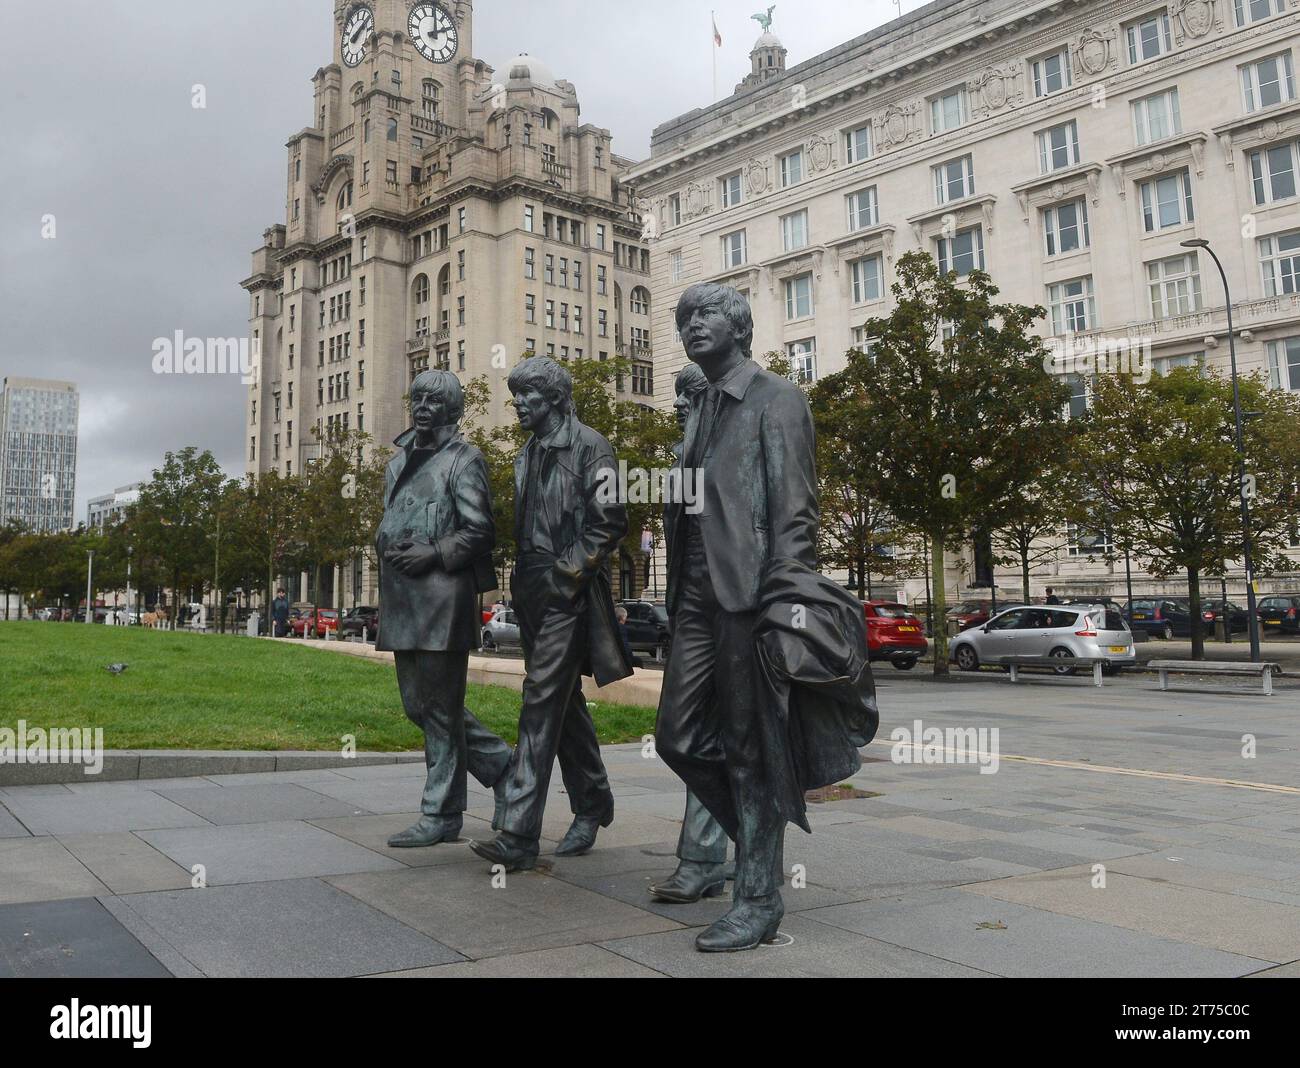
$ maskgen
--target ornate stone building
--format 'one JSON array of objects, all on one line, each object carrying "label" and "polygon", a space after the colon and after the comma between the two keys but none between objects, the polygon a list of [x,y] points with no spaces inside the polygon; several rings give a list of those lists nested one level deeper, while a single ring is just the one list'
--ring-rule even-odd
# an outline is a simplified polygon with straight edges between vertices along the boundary
[{"label": "ornate stone building", "polygon": [[[534,57],[520,54],[498,74],[473,53],[473,9],[470,1],[334,0],[334,59],[314,75],[313,124],[287,140],[286,221],[268,228],[243,286],[250,296],[250,331],[262,350],[260,374],[247,395],[247,471],[301,472],[317,456],[318,442],[332,427],[363,430],[384,446],[408,425],[403,395],[412,376],[423,368],[450,368],[465,381],[485,375],[493,391],[493,418],[512,418],[505,378],[524,352],[564,359],[606,359],[618,351],[635,362],[620,388],[630,398],[651,395],[649,253],[621,178],[631,163],[614,154],[610,131],[582,122],[576,90]],[[343,575],[345,605],[373,590],[373,575]],[[341,600],[336,590],[321,590],[321,603]]]},{"label": "ornate stone building", "polygon": [[[1228,365],[1224,288],[1210,256],[1181,246],[1189,237],[1207,238],[1227,268],[1239,331],[1238,358],[1243,372],[1263,371],[1277,388],[1300,389],[1300,105],[1295,76],[1300,0],[937,0],[774,76],[761,77],[780,42],[765,31],[752,53],[754,71],[729,98],[662,123],[653,133],[651,157],[629,175],[655,232],[653,343],[658,356],[657,405],[670,405],[673,374],[684,360],[671,313],[682,288],[703,278],[727,282],[747,292],[755,311],[755,353],[781,350],[810,378],[839,370],[847,349],[867,343],[862,323],[890,311],[895,258],[914,248],[928,251],[950,270],[988,269],[1007,300],[1050,308],[1044,335],[1149,340],[1155,371],[1182,364]],[[1035,586],[1080,593],[1122,590],[1123,568],[1095,556],[1096,538],[1067,529],[1054,559],[1036,568]],[[974,568],[954,557],[953,579],[964,586]],[[1077,377],[1073,407],[1087,405],[1089,383]],[[998,585],[1017,590],[1016,576],[998,569]],[[923,593],[920,576],[905,584],[909,597]],[[1139,574],[1138,589],[1156,587]]]}]

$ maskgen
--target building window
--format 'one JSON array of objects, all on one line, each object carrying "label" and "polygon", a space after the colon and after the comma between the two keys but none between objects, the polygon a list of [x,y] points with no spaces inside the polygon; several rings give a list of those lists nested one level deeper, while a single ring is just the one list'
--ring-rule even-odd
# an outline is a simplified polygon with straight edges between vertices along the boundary
[{"label": "building window", "polygon": [[558,283],[560,287],[568,288],[568,261],[566,257],[561,257],[559,261],[559,278]]},{"label": "building window", "polygon": [[457,208],[458,214],[458,232],[462,233],[465,231],[467,224],[467,209],[463,206]]},{"label": "building window", "polygon": [[857,163],[870,158],[872,154],[871,126],[867,124],[844,132],[845,159],[847,164]]},{"label": "building window", "polygon": [[1141,183],[1140,190],[1144,227],[1147,233],[1193,222],[1195,217],[1189,171],[1184,169],[1175,173]]},{"label": "building window", "polygon": [[535,303],[535,295],[530,293],[525,295],[525,322],[532,323],[536,322],[535,315],[536,310]]},{"label": "building window", "polygon": [[581,292],[582,288],[582,262],[576,258],[573,262],[573,287],[575,291]]},{"label": "building window", "polygon": [[597,313],[598,317],[598,335],[601,337],[608,337],[608,311],[605,309],[599,309]]},{"label": "building window", "polygon": [[530,205],[524,205],[524,219],[523,228],[525,232],[534,232],[534,208]]},{"label": "building window", "polygon": [[684,273],[683,256],[681,251],[674,251],[669,254],[669,265],[670,281],[675,282],[681,281]]},{"label": "building window", "polygon": [[1294,142],[1250,153],[1248,157],[1251,167],[1253,192],[1256,205],[1269,204],[1295,197],[1297,192],[1296,178],[1300,153],[1300,142]]},{"label": "building window", "polygon": [[526,247],[524,251],[524,279],[535,279],[535,250],[530,247]]},{"label": "building window", "polygon": [[596,224],[596,240],[595,247],[600,250],[604,250],[606,246],[606,228],[604,224]]},{"label": "building window", "polygon": [[787,358],[792,365],[791,378],[797,382],[811,382],[816,380],[816,345],[814,337],[788,343],[785,346]]},{"label": "building window", "polygon": [[1031,75],[1035,98],[1041,98],[1061,91],[1072,86],[1068,47],[1042,57],[1031,62]]},{"label": "building window", "polygon": [[573,309],[573,332],[580,335],[583,331],[583,310],[581,306],[575,305]]},{"label": "building window", "polygon": [[1296,336],[1268,342],[1268,354],[1270,381],[1271,388],[1300,391],[1300,336]]},{"label": "building window", "polygon": [[743,265],[746,261],[746,235],[744,229],[721,235],[723,270]]},{"label": "building window", "polygon": [[652,365],[636,361],[632,366],[631,377],[631,393],[641,395],[652,396],[654,391],[653,380],[653,369]]},{"label": "building window", "polygon": [[809,317],[813,312],[812,275],[808,273],[786,280],[784,284],[786,312],[786,320],[794,320]]},{"label": "building window", "polygon": [[779,157],[781,187],[786,188],[803,180],[803,153],[801,148]]},{"label": "building window", "polygon": [[851,270],[853,303],[858,304],[881,299],[883,295],[882,270],[882,256],[877,255],[853,261]]},{"label": "building window", "polygon": [[1243,93],[1244,110],[1249,113],[1295,99],[1294,74],[1291,53],[1287,51],[1239,67]]},{"label": "building window", "polygon": [[1157,374],[1164,376],[1178,368],[1196,368],[1199,372],[1204,366],[1204,352],[1197,352],[1174,356],[1158,357],[1153,360],[1153,371]]},{"label": "building window", "polygon": [[465,281],[466,264],[465,253],[463,249],[457,252],[457,261],[458,281]]},{"label": "building window", "polygon": [[1046,240],[1046,255],[1050,257],[1090,247],[1090,231],[1086,199],[1081,198],[1043,211],[1044,228]]},{"label": "building window", "polygon": [[849,230],[853,231],[877,225],[879,220],[877,193],[876,186],[850,193],[847,197],[848,219]]},{"label": "building window", "polygon": [[544,282],[549,285],[554,285],[554,262],[555,258],[553,254],[546,254],[544,258]]},{"label": "building window", "polygon": [[681,199],[679,194],[673,194],[668,197],[668,206],[669,224],[673,226],[681,225],[682,219]]},{"label": "building window", "polygon": [[957,233],[953,238],[938,238],[939,265],[941,273],[955,272],[958,277],[965,277],[974,269],[984,270],[984,250],[981,227],[974,227]]},{"label": "building window", "polygon": [[549,329],[554,329],[555,325],[555,300],[545,300],[545,326]]},{"label": "building window", "polygon": [[1284,0],[1233,0],[1237,26],[1243,26],[1284,13]]},{"label": "building window", "polygon": [[397,173],[397,162],[389,159],[386,164],[386,179],[389,185],[396,185],[398,180]]},{"label": "building window", "polygon": [[783,248],[787,252],[805,247],[808,243],[807,209],[780,217]]},{"label": "building window", "polygon": [[607,295],[607,269],[605,265],[597,265],[597,295]]},{"label": "building window", "polygon": [[300,217],[300,199],[295,199],[293,209],[293,218],[296,222]]},{"label": "building window", "polygon": [[1036,134],[1040,164],[1040,173],[1044,174],[1077,165],[1080,161],[1080,154],[1077,124],[1075,119],[1040,132]]},{"label": "building window", "polygon": [[1271,297],[1300,293],[1300,230],[1260,238],[1259,247],[1266,296]]},{"label": "building window", "polygon": [[1057,335],[1082,332],[1091,329],[1096,320],[1093,280],[1090,276],[1048,286],[1048,301],[1051,313],[1053,333]]},{"label": "building window", "polygon": [[457,325],[461,326],[465,325],[465,297],[461,295],[457,297]]},{"label": "building window", "polygon": [[630,309],[633,314],[649,314],[650,308],[650,296],[648,290],[642,286],[637,286],[632,289],[630,296]]},{"label": "building window", "polygon": [[1157,57],[1171,50],[1170,20],[1167,12],[1161,11],[1129,24],[1125,27],[1129,64],[1138,64]]},{"label": "building window", "polygon": [[1196,312],[1201,309],[1201,297],[1198,258],[1192,254],[1159,260],[1146,264],[1150,293],[1151,313],[1153,318],[1159,319]]},{"label": "building window", "polygon": [[732,207],[742,203],[741,173],[738,171],[719,179],[720,204],[724,208]]},{"label": "building window", "polygon": [[1161,93],[1136,100],[1132,103],[1136,142],[1139,146],[1160,141],[1176,135],[1182,132],[1178,90],[1174,88]]},{"label": "building window", "polygon": [[[1073,522],[1068,522],[1066,526],[1067,551],[1070,557],[1090,556],[1099,554],[1104,555],[1110,552],[1111,548],[1109,531],[1104,527],[1099,530],[1084,528]],[[1087,409],[1086,395],[1083,402],[1083,410],[1077,414],[1082,415]],[[1075,417],[1074,408],[1075,402],[1072,396],[1071,407],[1071,416]],[[1086,384],[1078,386],[1081,389],[1086,389]]]},{"label": "building window", "polygon": [[438,84],[430,80],[424,80],[422,87],[422,111],[425,118],[436,119],[438,111]]},{"label": "building window", "polygon": [[973,195],[975,191],[972,156],[968,155],[938,165],[933,168],[937,204],[941,205]]},{"label": "building window", "polygon": [[969,117],[966,92],[964,88],[957,88],[943,95],[930,99],[931,127],[932,134],[935,135],[955,129],[965,124]]}]

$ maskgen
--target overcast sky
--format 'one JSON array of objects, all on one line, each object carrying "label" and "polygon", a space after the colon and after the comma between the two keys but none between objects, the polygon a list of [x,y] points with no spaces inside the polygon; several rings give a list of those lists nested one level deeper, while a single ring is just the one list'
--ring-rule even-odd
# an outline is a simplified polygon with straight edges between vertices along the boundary
[{"label": "overcast sky", "polygon": [[[0,373],[73,380],[82,393],[75,519],[84,521],[86,499],[148,477],[166,451],[190,444],[209,449],[233,476],[243,473],[246,392],[236,377],[157,376],[152,372],[153,340],[179,331],[198,338],[246,335],[247,299],[239,286],[266,226],[284,221],[285,140],[312,121],[312,74],[332,58],[333,0],[60,0],[26,5],[0,38],[0,183]],[[711,9],[724,42],[717,54],[717,84],[724,97],[749,68],[748,52],[760,30],[748,16],[768,6],[755,0],[552,1],[476,0],[473,51],[499,71],[515,53],[530,52],[576,86],[584,120],[611,129],[618,154],[644,159],[653,126],[712,99]],[[895,17],[895,0],[801,0],[777,5],[773,25],[795,64]],[[191,107],[192,86],[205,86],[207,108]],[[43,218],[54,215],[55,238],[42,237]],[[922,6],[919,0],[903,0],[904,13]]]}]

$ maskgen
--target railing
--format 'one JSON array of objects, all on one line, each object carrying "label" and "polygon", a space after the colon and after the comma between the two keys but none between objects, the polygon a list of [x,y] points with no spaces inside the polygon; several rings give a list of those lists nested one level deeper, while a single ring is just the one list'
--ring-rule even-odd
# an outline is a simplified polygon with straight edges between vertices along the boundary
[{"label": "railing", "polygon": [[[1074,336],[1082,338],[1099,338],[1119,336],[1136,337],[1157,337],[1181,335],[1226,328],[1227,315],[1225,305],[1194,312],[1170,316],[1166,318],[1116,325],[1112,328],[1089,331]],[[1233,303],[1234,328],[1241,329],[1262,321],[1277,319],[1289,320],[1300,316],[1300,294],[1286,294],[1280,296]]]},{"label": "railing", "polygon": [[543,159],[541,164],[543,173],[549,176],[568,181],[571,176],[571,170],[569,166],[554,161]]},{"label": "railing", "polygon": [[354,133],[354,128],[355,124],[350,124],[332,135],[330,139],[330,147],[332,151],[352,140]]},{"label": "railing", "polygon": [[412,129],[417,131],[434,134],[438,139],[449,138],[455,135],[457,129],[440,120],[413,113],[410,117]]},{"label": "railing", "polygon": [[450,332],[449,328],[444,328],[436,331],[433,335],[433,339],[436,344],[440,344],[449,342],[450,336]]},{"label": "railing", "polygon": [[631,343],[627,347],[627,353],[629,358],[633,360],[644,360],[648,361],[652,359],[652,346],[647,344]]},{"label": "railing", "polygon": [[427,335],[422,336],[409,339],[406,346],[406,352],[408,356],[423,352],[427,352],[430,347],[430,337]]}]

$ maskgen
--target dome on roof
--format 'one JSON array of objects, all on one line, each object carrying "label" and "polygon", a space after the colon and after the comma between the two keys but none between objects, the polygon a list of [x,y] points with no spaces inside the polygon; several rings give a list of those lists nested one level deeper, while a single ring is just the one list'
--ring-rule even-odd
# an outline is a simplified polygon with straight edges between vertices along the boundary
[{"label": "dome on roof", "polygon": [[784,47],[780,40],[770,31],[766,31],[760,35],[755,43],[754,50],[769,48],[783,49]]},{"label": "dome on roof", "polygon": [[554,88],[557,80],[545,63],[526,53],[521,53],[506,64],[505,72],[507,87],[519,87],[526,83],[541,87]]}]

